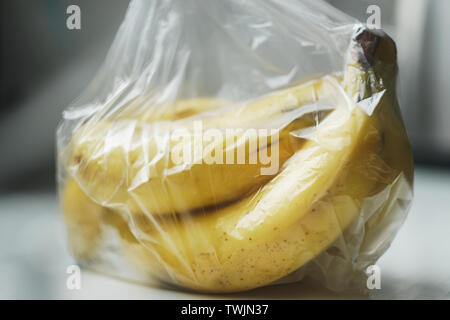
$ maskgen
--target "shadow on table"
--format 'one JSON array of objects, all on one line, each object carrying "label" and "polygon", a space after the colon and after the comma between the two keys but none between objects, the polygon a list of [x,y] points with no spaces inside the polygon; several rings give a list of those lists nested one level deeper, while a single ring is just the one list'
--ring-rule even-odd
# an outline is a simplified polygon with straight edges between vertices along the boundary
[{"label": "shadow on table", "polygon": [[329,290],[317,282],[309,278],[306,278],[302,280],[294,283],[280,284],[275,284],[243,292],[224,294],[211,294],[199,293],[183,288],[178,287],[168,284],[155,283],[150,285],[139,282],[134,282],[134,284],[155,289],[163,290],[167,292],[173,292],[179,294],[185,294],[187,299],[203,299],[236,300],[240,299],[257,300],[261,299],[276,300],[308,300],[319,299],[328,300],[333,299],[337,300],[352,299],[368,299],[369,297],[362,294],[348,291],[339,293]]}]

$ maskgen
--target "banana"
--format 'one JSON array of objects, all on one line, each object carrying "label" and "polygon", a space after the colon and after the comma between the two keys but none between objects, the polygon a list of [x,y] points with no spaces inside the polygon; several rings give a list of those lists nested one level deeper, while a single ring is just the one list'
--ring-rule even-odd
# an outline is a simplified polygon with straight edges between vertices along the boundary
[{"label": "banana", "polygon": [[[202,116],[205,131],[209,129],[224,130],[230,128],[260,128],[272,122],[281,132],[268,132],[262,145],[261,137],[247,136],[245,132],[239,133],[231,145],[224,146],[224,142],[214,140],[207,145],[209,153],[201,153],[195,161],[177,163],[172,160],[175,148],[181,145],[178,141],[169,140],[167,133],[180,128],[194,128],[195,120],[188,118],[171,121],[151,121],[147,119],[164,119],[164,115],[145,116],[146,122],[141,119],[121,119],[114,121],[89,122],[78,129],[73,135],[66,164],[69,173],[73,176],[95,201],[103,205],[113,207],[125,204],[134,210],[141,209],[150,214],[168,214],[193,211],[233,201],[253,192],[269,181],[278,171],[263,175],[261,170],[268,167],[261,156],[270,147],[277,147],[279,154],[277,160],[279,167],[297,150],[302,146],[304,139],[291,135],[292,131],[316,125],[317,120],[312,115],[318,108],[319,103],[329,105],[330,101],[340,96],[336,91],[336,77],[330,76],[298,86],[243,105],[236,104],[234,108],[221,109]],[[257,161],[250,163],[246,160],[244,164],[229,163],[225,160],[231,153],[234,161],[239,149],[248,150],[249,158],[252,154]],[[182,141],[181,155],[189,153],[195,149],[194,143]],[[221,154],[222,163],[210,162],[211,154]]]},{"label": "banana", "polygon": [[[411,173],[409,148],[405,147],[406,155],[393,152],[390,139],[404,142],[402,137],[387,135],[404,129],[400,121],[383,122],[398,113],[394,89],[397,70],[395,44],[388,36],[363,29],[352,38],[350,55],[345,72],[343,86],[347,96],[352,98],[351,108],[341,104],[318,125],[312,137],[286,161],[281,172],[259,190],[244,199],[211,211],[171,216],[155,216],[142,211],[124,210],[120,214],[131,214],[131,222],[136,241],[123,240],[123,248],[132,263],[142,272],[191,289],[209,292],[232,292],[246,290],[272,283],[303,266],[332,244],[360,213],[361,206],[365,199],[382,191],[404,170],[407,175]],[[378,97],[371,115],[364,108],[365,98]]]},{"label": "banana", "polygon": [[68,179],[62,193],[62,210],[67,230],[70,248],[76,259],[81,263],[86,263],[95,259],[97,252],[101,249],[102,229],[102,218],[109,210],[93,202],[81,189],[74,179]]},{"label": "banana", "polygon": [[162,105],[157,108],[151,108],[146,100],[145,96],[143,97],[139,97],[122,109],[122,111],[115,113],[118,119],[138,120],[142,122],[167,121],[171,121],[183,119],[205,112],[215,110],[230,103],[229,101],[206,97],[192,98],[175,101],[174,103]]},{"label": "banana", "polygon": [[[73,178],[69,178],[66,183],[62,191],[62,209],[68,233],[69,244],[76,259],[81,263],[95,259],[96,255],[100,249],[103,235],[102,224],[104,219],[110,219],[116,215],[112,215],[109,209],[98,204],[88,197],[78,184]],[[186,118],[203,112],[210,111],[225,105],[225,101],[209,98],[194,98],[178,101],[165,108],[150,109],[148,108],[142,108],[143,99],[138,99],[125,108],[126,112],[120,114],[121,119],[137,118],[132,115],[139,112],[138,119],[145,122],[149,122],[161,120],[176,120]],[[124,223],[119,224],[116,216],[114,226],[119,230],[121,235],[130,241],[133,237]],[[141,109],[145,110],[143,113]]]}]

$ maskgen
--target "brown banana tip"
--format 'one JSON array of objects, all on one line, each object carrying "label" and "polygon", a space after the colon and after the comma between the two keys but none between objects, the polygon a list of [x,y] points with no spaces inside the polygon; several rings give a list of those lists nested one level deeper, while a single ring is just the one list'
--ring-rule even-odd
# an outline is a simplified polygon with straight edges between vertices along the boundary
[{"label": "brown banana tip", "polygon": [[358,63],[366,70],[374,65],[375,60],[379,60],[385,63],[391,64],[396,63],[396,59],[397,55],[395,42],[385,33],[381,30],[370,29],[365,26],[362,26],[357,29],[352,38],[350,49],[350,63]]}]

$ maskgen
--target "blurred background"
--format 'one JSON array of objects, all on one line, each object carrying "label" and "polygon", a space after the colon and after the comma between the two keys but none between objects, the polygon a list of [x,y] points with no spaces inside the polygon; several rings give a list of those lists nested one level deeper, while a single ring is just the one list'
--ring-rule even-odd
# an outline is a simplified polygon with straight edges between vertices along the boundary
[{"label": "blurred background", "polygon": [[[87,85],[103,61],[128,6],[129,0],[1,0],[1,38],[0,135],[0,229],[0,274],[9,275],[0,279],[15,284],[14,276],[22,280],[21,268],[34,273],[41,281],[41,285],[49,285],[50,277],[44,267],[34,263],[41,249],[43,253],[54,240],[51,236],[39,247],[32,250],[27,239],[22,244],[31,256],[17,257],[8,246],[10,239],[24,233],[30,238],[36,227],[24,228],[22,223],[33,217],[37,226],[44,228],[58,225],[53,218],[58,209],[55,193],[55,131],[64,108],[74,100]],[[364,22],[370,16],[366,11],[369,5],[378,5],[381,9],[381,24],[398,43],[400,68],[399,87],[399,98],[408,133],[412,143],[418,174],[416,190],[436,190],[442,193],[441,202],[448,206],[445,194],[448,190],[450,163],[450,29],[447,24],[450,13],[450,0],[327,0],[333,5]],[[81,30],[70,31],[66,27],[66,8],[74,3],[81,8]],[[34,292],[24,284],[24,289],[17,288],[18,296],[27,297],[23,292]],[[66,251],[62,234],[57,250]],[[422,181],[437,185],[421,185]],[[45,292],[42,287],[35,292]],[[429,207],[422,202],[423,209]]]}]

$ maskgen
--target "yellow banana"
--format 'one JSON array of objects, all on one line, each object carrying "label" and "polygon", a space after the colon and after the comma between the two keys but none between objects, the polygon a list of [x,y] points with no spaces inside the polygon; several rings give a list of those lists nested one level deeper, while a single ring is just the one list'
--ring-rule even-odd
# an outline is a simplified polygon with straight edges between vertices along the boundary
[{"label": "yellow banana", "polygon": [[359,214],[362,203],[366,198],[376,194],[392,183],[404,168],[407,175],[411,172],[407,159],[411,154],[387,154],[386,147],[389,133],[405,130],[400,122],[392,121],[386,124],[382,121],[398,112],[393,91],[396,73],[396,54],[395,45],[389,37],[364,30],[352,40],[353,55],[347,65],[344,81],[345,92],[357,102],[380,93],[376,108],[370,117],[360,106],[349,109],[345,106],[338,106],[317,128],[312,138],[286,162],[282,171],[256,193],[240,201],[209,212],[172,216],[155,216],[136,211],[131,213],[134,234],[139,241],[123,241],[124,249],[131,262],[144,272],[195,290],[214,292],[227,292],[245,290],[268,284],[286,275],[302,266],[328,247]]},{"label": "yellow banana", "polygon": [[[68,233],[69,244],[76,259],[80,262],[84,262],[95,259],[97,253],[101,246],[103,234],[102,227],[102,219],[109,216],[108,214],[109,210],[90,199],[74,179],[69,178],[66,183],[62,191],[62,209]],[[142,121],[173,120],[181,119],[204,112],[213,110],[225,104],[225,102],[220,100],[209,98],[195,98],[178,101],[165,108],[150,109],[141,107],[143,103],[142,99],[138,99],[129,105],[125,113],[120,114],[120,119],[129,119],[133,117],[133,114],[139,113],[138,119]],[[122,236],[132,236],[123,225],[119,228]],[[118,222],[114,225],[118,227]],[[141,109],[145,110],[143,113]]]},{"label": "yellow banana", "polygon": [[119,119],[138,120],[142,122],[167,121],[171,121],[183,119],[205,112],[211,111],[217,109],[230,103],[230,102],[213,98],[206,97],[192,98],[175,101],[175,102],[171,104],[161,105],[156,108],[151,108],[148,102],[145,101],[145,97],[139,97],[122,109],[122,111],[114,114]]},{"label": "yellow banana", "polygon": [[[330,76],[323,79],[298,86],[230,110],[214,112],[203,117],[204,130],[213,129],[224,130],[230,128],[264,127],[269,123],[276,123],[281,132],[268,133],[263,144],[257,144],[260,137],[250,136],[240,133],[235,141],[225,147],[223,142],[214,140],[208,145],[209,155],[201,152],[198,161],[176,163],[171,160],[175,147],[180,145],[179,141],[168,140],[167,132],[183,127],[193,128],[196,121],[189,118],[169,122],[159,121],[143,124],[141,120],[124,119],[111,122],[90,122],[79,128],[74,134],[66,165],[69,172],[96,202],[109,206],[125,204],[129,207],[142,209],[151,214],[187,212],[201,208],[205,208],[235,200],[258,189],[273,177],[277,171],[267,174],[261,174],[261,170],[269,165],[262,161],[262,152],[267,152],[268,147],[278,147],[279,153],[277,160],[279,167],[302,145],[303,139],[290,135],[292,131],[314,125],[316,120],[310,114],[315,111],[314,106],[310,106],[309,117],[301,114],[300,106],[315,103],[329,103],[331,97],[339,96],[335,91],[336,78]],[[248,150],[249,157],[255,155],[256,162],[250,163],[236,164],[235,156],[238,149]],[[182,154],[193,151],[196,144],[182,141]],[[213,153],[221,155],[222,163],[208,161]],[[232,163],[225,161],[230,153],[234,159]],[[296,121],[292,121],[293,115],[297,113]]]},{"label": "yellow banana", "polygon": [[67,181],[62,194],[62,210],[67,229],[69,243],[71,250],[78,262],[83,263],[95,259],[97,252],[101,248],[102,232],[102,218],[109,210],[95,203],[85,194],[74,180],[71,179]]}]

